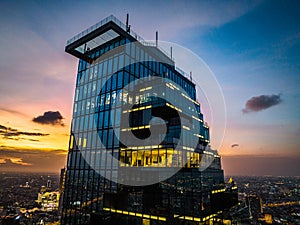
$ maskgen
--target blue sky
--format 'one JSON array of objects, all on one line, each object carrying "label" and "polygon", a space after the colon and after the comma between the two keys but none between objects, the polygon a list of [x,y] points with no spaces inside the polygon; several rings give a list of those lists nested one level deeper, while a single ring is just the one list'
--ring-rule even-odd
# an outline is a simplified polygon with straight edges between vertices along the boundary
[{"label": "blue sky", "polygon": [[[224,157],[224,164],[233,174],[239,168],[232,169],[226,162],[226,157],[234,156],[240,160],[246,161],[248,157],[282,157],[282,166],[292,158],[299,157],[300,119],[300,3],[296,1],[169,1],[88,1],[6,1],[1,1],[0,28],[0,77],[0,125],[17,129],[36,130],[51,134],[46,137],[39,137],[39,141],[31,142],[27,140],[6,140],[0,137],[1,152],[0,159],[1,168],[5,166],[5,159],[14,158],[21,158],[20,153],[32,148],[43,151],[47,148],[47,155],[50,150],[67,149],[68,136],[72,105],[77,60],[63,51],[67,40],[83,30],[112,14],[125,23],[126,13],[130,13],[130,22],[132,29],[146,39],[154,39],[156,30],[159,30],[159,40],[174,42],[191,50],[204,60],[214,73],[223,91],[227,108],[227,127],[223,145],[219,150]],[[64,118],[65,127],[58,127],[33,124],[31,119],[48,111],[59,111]],[[279,101],[270,106],[265,106],[256,111],[242,112],[248,100],[254,97],[264,96],[269,101],[272,95],[279,96]],[[39,165],[31,156],[29,165]],[[54,155],[61,160],[61,152],[54,151]],[[289,174],[293,171],[282,169],[282,173]],[[300,171],[300,167],[295,164],[295,170]],[[234,143],[239,146],[231,147]],[[11,148],[17,151],[12,153]]]}]

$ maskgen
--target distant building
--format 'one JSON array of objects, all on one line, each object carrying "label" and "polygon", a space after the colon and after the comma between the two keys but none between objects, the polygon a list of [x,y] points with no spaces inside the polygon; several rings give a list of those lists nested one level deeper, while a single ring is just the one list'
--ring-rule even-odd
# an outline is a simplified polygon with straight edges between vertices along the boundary
[{"label": "distant building", "polygon": [[246,203],[248,204],[250,217],[251,217],[256,220],[262,215],[263,211],[262,204],[262,200],[260,196],[254,195],[248,195],[246,198]]},{"label": "distant building", "polygon": [[61,169],[60,176],[59,187],[59,191],[62,192],[64,188],[65,178],[66,174],[66,170],[65,167]]},{"label": "distant building", "polygon": [[58,209],[60,214],[62,213],[63,197],[63,193],[65,182],[66,171],[65,166],[63,169],[62,167],[60,174],[59,189],[60,196],[59,203],[59,207]]},{"label": "distant building", "polygon": [[41,192],[39,193],[38,194],[38,198],[36,202],[40,205],[42,206],[42,210],[47,211],[53,211],[58,209],[59,203],[60,193],[58,192]]},{"label": "distant building", "polygon": [[47,188],[51,188],[51,181],[50,178],[47,182]]},{"label": "distant building", "polygon": [[[79,58],[71,133],[63,195],[61,224],[111,224],[126,225],[194,224],[224,221],[223,212],[237,203],[237,189],[236,185],[225,186],[220,157],[217,152],[209,147],[209,129],[203,118],[196,96],[195,84],[175,67],[174,60],[162,51],[157,44],[147,43],[131,30],[129,24],[125,25],[113,16],[110,16],[68,41],[65,51]],[[159,122],[149,123],[153,117],[160,117],[166,124],[166,133],[161,133]],[[152,134],[150,129],[158,138],[163,137],[160,143],[150,145],[146,140]],[[149,177],[160,181],[146,185],[138,185],[138,181],[142,184],[148,182]],[[135,81],[139,82],[140,88],[136,91],[132,91]],[[208,163],[206,169],[200,169],[204,163]],[[175,171],[171,177],[166,176],[171,171]],[[135,144],[136,139],[140,140],[139,145]],[[133,186],[125,182],[132,181]],[[159,179],[165,175],[166,179]],[[121,140],[127,141],[125,145]]]},{"label": "distant building", "polygon": [[30,188],[29,182],[26,182],[25,186],[22,187],[26,188]]}]

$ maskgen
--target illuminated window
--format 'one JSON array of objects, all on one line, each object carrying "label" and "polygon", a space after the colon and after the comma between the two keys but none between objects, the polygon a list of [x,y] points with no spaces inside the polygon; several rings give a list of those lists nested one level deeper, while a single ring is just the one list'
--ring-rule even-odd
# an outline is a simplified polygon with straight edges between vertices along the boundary
[{"label": "illuminated window", "polygon": [[150,225],[150,220],[148,219],[143,219],[142,224],[143,225]]}]

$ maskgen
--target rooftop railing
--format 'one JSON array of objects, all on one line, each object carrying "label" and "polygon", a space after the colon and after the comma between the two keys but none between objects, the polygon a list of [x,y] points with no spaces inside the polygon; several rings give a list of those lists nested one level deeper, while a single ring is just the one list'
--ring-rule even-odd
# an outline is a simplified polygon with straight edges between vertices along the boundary
[{"label": "rooftop railing", "polygon": [[[116,18],[115,16],[111,15],[92,26],[78,34],[67,41],[67,45],[69,45],[73,43],[86,35],[94,31],[100,27],[112,21],[113,22],[123,29],[123,30],[127,32],[127,30],[126,25]],[[159,48],[162,52],[170,58],[171,58],[169,53],[168,53],[163,49],[158,46],[156,46],[156,43],[146,41],[132,30],[131,28],[130,31],[128,33],[138,41],[145,46],[150,46]]]}]

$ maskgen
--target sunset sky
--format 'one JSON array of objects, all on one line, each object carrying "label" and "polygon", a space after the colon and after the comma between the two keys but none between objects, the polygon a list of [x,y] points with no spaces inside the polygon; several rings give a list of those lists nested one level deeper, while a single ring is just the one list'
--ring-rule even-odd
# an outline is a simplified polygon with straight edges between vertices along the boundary
[{"label": "sunset sky", "polygon": [[300,175],[299,153],[300,131],[300,3],[296,1],[193,1],[186,3],[181,1],[92,1],[11,1],[0,1],[0,77],[0,171],[47,171],[58,172],[65,164],[69,135],[77,65],[77,59],[64,52],[66,41],[70,38],[106,17],[112,14],[125,23],[126,13],[130,13],[130,23],[133,30],[145,39],[153,40],[158,29],[160,40],[177,43],[197,54],[210,68],[215,75],[223,91],[227,113],[227,125],[222,147],[218,150],[222,157],[225,174],[234,175]]}]

